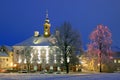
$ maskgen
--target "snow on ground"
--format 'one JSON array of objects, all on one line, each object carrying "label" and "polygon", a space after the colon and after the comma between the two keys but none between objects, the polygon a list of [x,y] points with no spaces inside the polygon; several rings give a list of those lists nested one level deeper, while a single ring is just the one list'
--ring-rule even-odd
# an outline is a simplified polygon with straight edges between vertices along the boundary
[{"label": "snow on ground", "polygon": [[24,74],[14,73],[0,73],[0,80],[120,80],[120,73],[93,73],[95,74],[91,73],[93,74],[87,73],[83,73],[85,74],[82,73],[77,74],[79,73],[76,74],[46,74],[32,73],[34,74],[28,73]]}]

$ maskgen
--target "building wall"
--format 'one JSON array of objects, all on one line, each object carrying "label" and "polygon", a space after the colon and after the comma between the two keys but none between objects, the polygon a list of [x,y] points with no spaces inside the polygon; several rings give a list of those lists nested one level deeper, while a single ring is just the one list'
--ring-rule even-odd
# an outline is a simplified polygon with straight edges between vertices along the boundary
[{"label": "building wall", "polygon": [[13,67],[13,52],[9,52],[8,55],[9,56],[6,56],[2,57],[4,56],[0,57],[0,69],[12,69]]},{"label": "building wall", "polygon": [[118,57],[119,58],[114,58],[113,60],[116,67],[116,70],[119,71],[120,71],[120,58]]}]

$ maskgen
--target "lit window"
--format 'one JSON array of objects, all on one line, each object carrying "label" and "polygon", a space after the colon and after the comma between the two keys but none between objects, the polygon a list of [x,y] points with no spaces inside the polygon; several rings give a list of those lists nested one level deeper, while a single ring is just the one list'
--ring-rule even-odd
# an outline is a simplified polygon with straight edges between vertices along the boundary
[{"label": "lit window", "polygon": [[24,63],[27,63],[26,59],[24,59]]},{"label": "lit window", "polygon": [[22,61],[22,59],[20,57],[18,60],[18,63],[21,63]]},{"label": "lit window", "polygon": [[118,60],[118,63],[120,63],[120,60]]},{"label": "lit window", "polygon": [[39,65],[41,62],[41,60],[39,60],[38,63]]},{"label": "lit window", "polygon": [[114,63],[118,62],[116,61],[118,60],[114,60]]},{"label": "lit window", "polygon": [[46,62],[48,65],[49,61],[49,57],[46,57]]}]

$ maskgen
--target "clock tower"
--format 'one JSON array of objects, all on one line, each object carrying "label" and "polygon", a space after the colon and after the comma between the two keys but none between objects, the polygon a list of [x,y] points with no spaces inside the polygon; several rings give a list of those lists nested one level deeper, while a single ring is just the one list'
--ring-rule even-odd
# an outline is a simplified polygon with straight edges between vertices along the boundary
[{"label": "clock tower", "polygon": [[48,11],[46,11],[46,17],[44,25],[44,37],[49,37],[50,35],[50,26],[51,26],[48,16]]}]

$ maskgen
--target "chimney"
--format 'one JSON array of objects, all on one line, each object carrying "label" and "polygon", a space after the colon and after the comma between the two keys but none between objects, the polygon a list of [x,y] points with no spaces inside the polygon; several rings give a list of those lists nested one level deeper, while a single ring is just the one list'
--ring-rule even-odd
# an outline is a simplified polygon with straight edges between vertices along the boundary
[{"label": "chimney", "polygon": [[37,37],[39,36],[39,31],[34,31],[34,36]]}]

